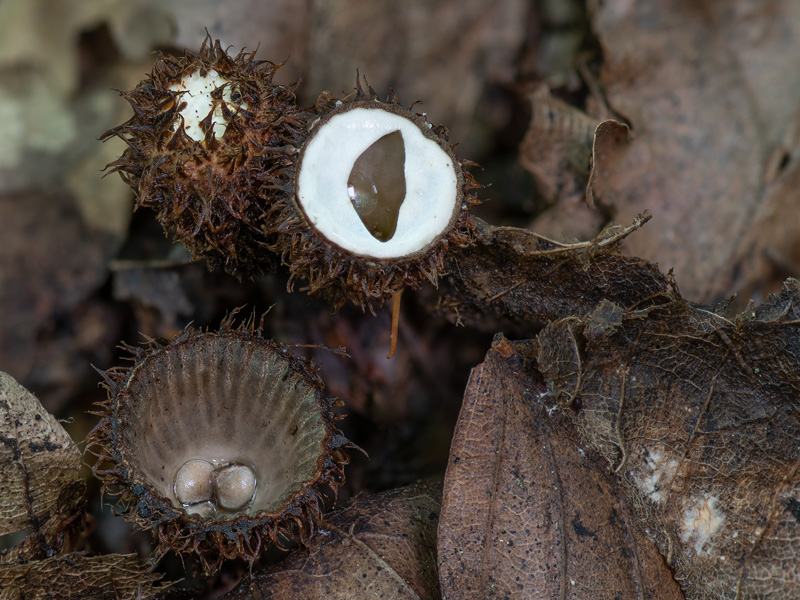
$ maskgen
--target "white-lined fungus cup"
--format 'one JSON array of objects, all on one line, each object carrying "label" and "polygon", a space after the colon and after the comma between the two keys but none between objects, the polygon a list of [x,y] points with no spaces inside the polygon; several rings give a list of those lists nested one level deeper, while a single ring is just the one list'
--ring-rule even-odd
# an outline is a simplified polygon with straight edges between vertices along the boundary
[{"label": "white-lined fungus cup", "polygon": [[444,260],[449,248],[469,246],[475,241],[475,226],[468,209],[478,202],[472,191],[480,187],[466,168],[473,163],[456,158],[445,127],[431,125],[424,116],[400,105],[393,95],[382,101],[371,88],[366,92],[359,86],[353,96],[340,101],[323,92],[313,109],[318,117],[311,121],[296,164],[293,195],[275,199],[275,214],[282,234],[273,246],[294,276],[308,282],[304,289],[330,298],[337,308],[348,300],[360,307],[380,305],[405,289],[416,289],[426,282],[435,285],[444,273]]},{"label": "white-lined fungus cup", "polygon": [[320,521],[325,497],[323,487],[335,491],[343,482],[348,449],[355,448],[334,425],[338,401],[323,395],[323,385],[312,365],[271,340],[263,338],[253,326],[235,328],[226,322],[218,333],[186,330],[167,345],[152,343],[143,348],[130,348],[134,365],[103,372],[109,395],[103,406],[102,419],[89,435],[87,450],[99,458],[92,469],[108,493],[118,495],[117,510],[142,527],[154,530],[157,556],[169,550],[198,555],[206,572],[215,570],[223,559],[241,557],[252,562],[269,543],[284,548],[289,541],[306,542]]},{"label": "white-lined fungus cup", "polygon": [[307,116],[295,103],[294,85],[278,85],[272,80],[281,65],[254,59],[254,52],[241,52],[233,57],[208,36],[198,52],[187,51],[181,58],[159,53],[150,75],[132,90],[120,92],[134,110],[131,119],[103,133],[102,139],[117,137],[127,144],[124,153],[106,168],[117,173],[136,193],[136,207],[151,208],[167,234],[184,244],[195,258],[205,258],[211,267],[221,267],[234,274],[245,275],[273,271],[277,261],[273,253],[264,252],[265,238],[260,226],[270,213],[269,196],[291,184],[298,140],[303,139]]}]

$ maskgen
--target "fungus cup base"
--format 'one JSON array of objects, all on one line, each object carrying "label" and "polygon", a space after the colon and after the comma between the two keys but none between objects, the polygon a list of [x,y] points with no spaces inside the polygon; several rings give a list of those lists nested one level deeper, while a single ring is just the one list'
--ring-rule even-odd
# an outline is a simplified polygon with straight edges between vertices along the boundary
[{"label": "fungus cup base", "polygon": [[[333,410],[342,403],[322,395],[323,384],[312,365],[267,338],[251,322],[233,329],[229,319],[216,334],[187,329],[168,345],[152,342],[142,349],[128,346],[134,365],[102,372],[109,397],[102,405],[101,420],[87,438],[87,452],[98,456],[92,470],[108,494],[119,496],[114,509],[142,527],[155,531],[157,558],[169,551],[197,554],[205,571],[216,571],[223,559],[244,558],[252,563],[268,543],[283,548],[291,541],[305,544],[321,520],[325,486],[334,493],[344,481],[344,467],[349,461],[347,449],[356,449],[333,424],[338,417]],[[251,466],[256,471],[257,489],[252,500],[241,511],[221,512],[206,518],[191,513],[174,497],[173,476],[186,461],[196,458],[237,462]]]}]

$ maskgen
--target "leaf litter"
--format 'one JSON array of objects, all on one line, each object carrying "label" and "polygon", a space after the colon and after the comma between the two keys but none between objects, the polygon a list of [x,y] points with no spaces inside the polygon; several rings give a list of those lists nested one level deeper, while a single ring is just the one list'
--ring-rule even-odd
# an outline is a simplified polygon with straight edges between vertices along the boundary
[{"label": "leaf litter", "polygon": [[454,437],[446,479],[439,533],[439,563],[443,597],[464,599],[507,598],[593,598],[599,600],[638,598],[673,600],[684,598],[662,558],[635,521],[635,516],[625,503],[625,492],[593,450],[583,447],[566,412],[548,416],[543,399],[547,391],[535,373],[536,342],[511,342],[499,334],[484,362],[473,370]]},{"label": "leaf litter", "polygon": [[[529,342],[498,341],[477,370],[485,386],[470,382],[451,453],[439,532],[442,589],[448,597],[469,597],[460,581],[476,581],[487,596],[521,583],[566,597],[594,597],[605,553],[597,540],[616,539],[637,561],[629,570],[608,568],[621,597],[641,598],[674,587],[663,561],[674,568],[689,598],[722,597],[726,594],[775,598],[796,595],[797,483],[797,381],[797,282],[789,280],[779,295],[736,316],[723,305],[696,305],[682,298],[714,302],[737,290],[760,292],[761,278],[797,272],[797,111],[797,74],[793,64],[800,12],[791,1],[644,5],[613,0],[593,5],[593,26],[604,53],[600,92],[587,101],[588,115],[613,115],[630,126],[631,136],[607,137],[596,154],[590,191],[598,206],[634,231],[643,224],[635,217],[649,207],[657,219],[643,231],[626,239],[626,256],[618,251],[619,230],[608,231],[589,243],[563,243],[521,230],[483,225],[477,247],[450,256],[451,275],[441,288],[440,310],[471,326],[499,330],[508,322]],[[570,167],[566,177],[550,179],[551,202],[575,202],[584,178],[570,157],[588,153],[587,120],[561,106],[562,133],[576,125],[560,156],[543,171]],[[549,578],[533,572],[541,563],[521,565],[518,540],[507,534],[521,524],[537,524],[541,554],[562,559],[545,565]],[[18,553],[57,551],[58,539],[46,528]],[[583,211],[581,227],[550,230],[581,237],[598,222]],[[548,489],[554,470],[574,505]],[[540,441],[558,452],[533,452]],[[468,473],[461,462],[487,466]],[[676,272],[666,276],[648,258]],[[548,475],[543,460],[558,457]],[[655,553],[647,537],[653,537],[664,556]],[[546,519],[560,517],[558,529]]]},{"label": "leaf litter", "polygon": [[28,560],[51,557],[59,552],[69,525],[80,525],[84,507],[84,481],[78,477],[82,459],[80,451],[58,421],[44,409],[36,398],[7,374],[0,372],[0,495],[3,499],[0,509],[0,536],[29,529],[27,539],[2,560],[21,558]]},{"label": "leaf litter", "polygon": [[44,409],[37,398],[6,373],[0,372],[0,521],[0,536],[21,532],[26,537],[0,555],[0,600],[17,600],[25,598],[81,599],[108,598],[160,598],[167,587],[153,587],[163,576],[153,573],[134,555],[109,554],[91,557],[82,552],[65,552],[75,546],[75,539],[85,526],[85,482],[80,476],[82,454],[58,420]]},{"label": "leaf litter", "polygon": [[[566,106],[539,89],[531,95],[534,119],[521,150],[521,161],[534,175],[542,190],[564,190],[563,195],[546,194],[557,202],[534,222],[552,235],[569,234],[577,225],[561,219],[577,219],[583,232],[592,219],[576,208],[574,185],[583,181],[568,157],[587,152],[587,118],[596,125],[611,118],[629,125],[632,136],[608,140],[605,155],[597,157],[588,193],[606,216],[623,224],[648,209],[659,225],[647,234],[629,240],[625,253],[658,263],[664,271],[673,270],[684,297],[701,302],[717,302],[737,292],[747,297],[779,289],[782,278],[799,274],[800,250],[797,240],[800,216],[796,208],[799,177],[800,115],[795,100],[800,94],[800,78],[793,62],[800,43],[800,6],[790,0],[686,3],[676,0],[651,4],[616,0],[589,3],[591,26],[602,53],[602,62],[596,78],[579,66],[590,92],[582,106]],[[556,137],[552,153],[531,141],[532,136]],[[537,117],[550,113],[552,121]]]},{"label": "leaf litter", "polygon": [[797,403],[800,367],[800,283],[789,279],[781,293],[733,318],[667,294],[661,303],[641,310],[625,310],[607,301],[586,317],[569,317],[549,324],[537,337],[537,365],[558,407],[580,405],[572,420],[586,443],[602,455],[628,488],[640,518],[673,568],[689,598],[797,597],[800,591],[796,557],[800,551],[800,447],[800,415]]},{"label": "leaf litter", "polygon": [[[795,558],[800,550],[800,420],[796,396],[800,386],[800,282],[787,279],[781,292],[760,305],[752,303],[741,313],[732,315],[728,303],[712,306],[686,302],[672,283],[645,261],[624,258],[600,241],[579,248],[568,244],[556,249],[536,235],[498,227],[484,232],[493,243],[476,247],[453,266],[463,276],[447,292],[453,319],[471,316],[500,296],[493,289],[509,290],[493,309],[533,331],[545,319],[549,322],[529,343],[536,349],[508,364],[494,365],[495,353],[512,357],[521,351],[501,341],[472,375],[451,449],[440,528],[441,580],[454,598],[473,590],[513,590],[515,585],[526,593],[556,594],[546,587],[546,567],[559,564],[561,580],[579,581],[568,573],[574,564],[583,572],[595,563],[570,550],[568,562],[555,560],[567,540],[535,536],[533,524],[550,523],[556,513],[544,493],[507,492],[530,479],[547,489],[548,483],[579,506],[598,499],[596,488],[612,470],[625,492],[613,492],[607,500],[615,514],[632,514],[628,523],[615,522],[637,553],[653,539],[689,598],[783,598],[800,594]],[[566,458],[578,448],[597,453],[606,464],[583,480],[596,482],[567,488],[565,474],[578,476],[582,467]],[[514,548],[535,542],[535,551],[554,553],[530,564],[513,550],[500,551],[501,541]],[[530,473],[544,458],[532,450],[542,437],[542,449],[558,444],[559,463]],[[620,597],[648,597],[647,586],[637,582]],[[503,565],[524,581],[507,581]],[[570,292],[561,299],[551,286],[562,286]],[[548,433],[561,426],[575,433],[571,443],[569,433]],[[551,275],[527,278],[534,271]]]},{"label": "leaf litter", "polygon": [[436,535],[441,497],[441,481],[427,480],[401,488],[355,499],[350,505],[328,515],[322,529],[309,546],[295,552],[282,562],[245,577],[239,587],[224,596],[225,600],[241,600],[253,598],[287,599],[304,598],[384,598],[430,600],[439,598],[436,564]]}]

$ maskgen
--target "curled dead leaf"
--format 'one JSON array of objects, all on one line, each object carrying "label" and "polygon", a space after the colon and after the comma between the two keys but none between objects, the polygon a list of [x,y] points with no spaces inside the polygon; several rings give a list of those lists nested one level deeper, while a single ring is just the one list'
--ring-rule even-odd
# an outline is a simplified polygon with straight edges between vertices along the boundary
[{"label": "curled dead leaf", "polygon": [[16,559],[29,561],[54,556],[61,548],[65,535],[82,523],[85,484],[79,477],[81,454],[68,434],[53,416],[43,409],[37,398],[6,373],[0,372],[0,499],[0,535],[26,530],[30,531],[29,536],[1,559],[6,563]]},{"label": "curled dead leaf", "polygon": [[800,416],[797,393],[800,388],[800,283],[789,279],[781,293],[731,320],[707,307],[690,304],[675,295],[662,297],[662,303],[639,309],[624,309],[607,301],[587,316],[562,319],[547,326],[538,336],[537,362],[550,390],[561,406],[580,407],[572,418],[584,441],[601,454],[621,477],[636,502],[639,515],[674,570],[688,599],[800,598],[800,573],[797,568],[800,549]]},{"label": "curled dead leaf", "polygon": [[473,370],[455,433],[446,477],[439,529],[439,565],[443,597],[463,600],[497,598],[641,599],[676,600],[684,598],[655,546],[637,526],[622,489],[592,449],[582,449],[567,416],[557,412],[550,417],[543,404],[544,387],[535,374],[535,344],[529,341],[512,343],[498,335],[484,362]]},{"label": "curled dead leaf", "polygon": [[645,212],[625,228],[609,228],[591,241],[571,244],[561,243],[523,229],[492,226],[479,220],[477,224],[479,234],[478,243],[469,249],[451,249],[446,269],[452,276],[444,278],[440,286],[441,294],[440,309],[477,327],[485,327],[487,317],[524,324],[531,329],[570,315],[584,315],[591,311],[603,298],[625,307],[644,305],[669,289],[669,280],[653,264],[641,259],[619,255],[619,242],[644,225],[651,217]]},{"label": "curled dead leaf", "polygon": [[584,198],[589,171],[593,134],[598,120],[552,96],[548,87],[542,83],[530,93],[531,121],[520,147],[520,162],[532,175],[536,184],[537,196],[548,204],[548,208],[536,216],[529,229],[561,240],[590,239],[603,227],[604,215],[586,205]]},{"label": "curled dead leaf", "polygon": [[800,225],[796,191],[800,182],[800,163],[796,159],[800,145],[800,113],[795,99],[800,91],[800,73],[795,67],[795,58],[800,50],[800,4],[789,0],[768,2],[722,2],[688,3],[676,0],[653,3],[610,0],[591,3],[592,28],[602,48],[603,62],[600,78],[608,108],[628,122],[636,138],[618,147],[609,161],[597,161],[606,175],[593,183],[594,193],[616,209],[615,218],[624,223],[645,208],[651,210],[658,225],[647,235],[631,239],[626,251],[673,269],[685,297],[709,303],[753,287],[760,288],[775,268],[772,257],[778,257],[797,271],[799,252],[797,233]]},{"label": "curled dead leaf", "polygon": [[[628,126],[613,120],[605,120],[597,125],[594,132],[592,147],[592,167],[586,187],[586,203],[591,207],[595,207],[597,203],[595,199],[595,187],[598,181],[611,175],[606,170],[614,170],[617,166],[619,161],[617,154],[620,148],[624,148],[629,139],[630,131]],[[613,200],[609,203],[614,205]]]},{"label": "curled dead leaf", "polygon": [[530,124],[520,147],[520,162],[534,176],[538,191],[549,203],[556,203],[575,195],[582,196],[586,185],[593,134],[597,120],[551,95],[548,86],[540,85],[530,95],[532,115]]}]

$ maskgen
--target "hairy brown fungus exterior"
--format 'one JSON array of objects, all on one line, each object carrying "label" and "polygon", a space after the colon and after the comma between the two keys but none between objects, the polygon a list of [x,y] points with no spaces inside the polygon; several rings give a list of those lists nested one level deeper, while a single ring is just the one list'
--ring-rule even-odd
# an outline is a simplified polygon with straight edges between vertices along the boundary
[{"label": "hairy brown fungus exterior", "polygon": [[334,491],[343,483],[348,449],[355,448],[334,425],[338,401],[323,395],[323,385],[312,365],[262,335],[251,325],[233,329],[227,321],[216,334],[188,329],[167,345],[152,342],[144,348],[129,348],[133,362],[131,367],[111,369],[103,374],[108,393],[101,420],[88,437],[87,451],[99,457],[93,468],[107,493],[118,496],[116,509],[141,527],[154,530],[157,557],[169,550],[197,555],[206,571],[216,570],[222,560],[241,557],[252,563],[268,543],[284,547],[291,541],[306,543],[320,521],[326,487]]},{"label": "hairy brown fungus exterior", "polygon": [[254,60],[251,52],[231,57],[208,37],[198,53],[187,52],[181,59],[160,55],[150,76],[129,92],[122,92],[135,112],[129,121],[104,135],[121,137],[129,147],[111,166],[137,192],[137,206],[153,207],[166,231],[186,244],[195,257],[203,257],[233,273],[251,275],[270,270],[278,255],[291,272],[290,289],[296,279],[305,280],[304,291],[329,298],[337,309],[348,300],[361,307],[380,305],[406,288],[418,288],[425,280],[435,284],[443,273],[444,257],[450,245],[464,246],[473,242],[474,227],[467,210],[477,201],[471,193],[478,185],[466,169],[469,163],[456,158],[444,127],[434,126],[423,116],[401,106],[393,96],[382,102],[371,88],[366,94],[359,84],[355,95],[339,101],[325,91],[310,109],[297,108],[293,88],[272,83],[277,64]]},{"label": "hairy brown fungus exterior", "polygon": [[121,157],[109,165],[137,193],[136,206],[151,208],[168,234],[185,244],[195,258],[206,257],[211,267],[221,266],[231,273],[248,275],[273,269],[275,256],[263,250],[262,222],[268,217],[269,205],[259,194],[291,189],[297,146],[305,137],[307,115],[295,106],[294,87],[274,84],[272,78],[281,65],[254,59],[254,53],[241,52],[233,58],[208,36],[198,53],[188,51],[181,58],[159,54],[151,74],[131,91],[121,92],[134,111],[133,117],[123,124],[104,133],[103,138],[120,137],[128,146]]}]

